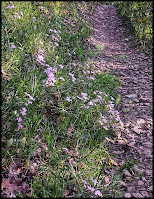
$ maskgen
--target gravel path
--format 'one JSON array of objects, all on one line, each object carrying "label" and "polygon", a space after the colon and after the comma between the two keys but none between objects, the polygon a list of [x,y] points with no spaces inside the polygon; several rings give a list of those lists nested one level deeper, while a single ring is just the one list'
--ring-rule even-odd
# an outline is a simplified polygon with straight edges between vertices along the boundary
[{"label": "gravel path", "polygon": [[124,122],[125,126],[125,130],[121,137],[112,143],[109,142],[110,147],[109,151],[118,155],[116,161],[121,164],[129,160],[138,160],[137,165],[132,169],[124,171],[124,175],[125,197],[127,198],[131,197],[142,198],[152,197],[153,184],[152,181],[152,159],[153,161],[152,148],[153,145],[152,140],[152,67],[150,67],[152,60],[145,56],[145,54],[133,48],[134,43],[132,37],[128,33],[127,29],[122,24],[120,19],[117,14],[117,9],[111,5],[103,5],[98,2],[94,15],[87,14],[88,21],[93,25],[95,31],[88,41],[94,48],[98,45],[104,45],[104,55],[102,55],[95,61],[92,57],[89,61],[94,63],[95,71],[108,70],[112,70],[114,73],[119,75],[122,82],[122,86],[118,88],[118,91],[121,95],[122,104],[119,108],[120,115]]}]

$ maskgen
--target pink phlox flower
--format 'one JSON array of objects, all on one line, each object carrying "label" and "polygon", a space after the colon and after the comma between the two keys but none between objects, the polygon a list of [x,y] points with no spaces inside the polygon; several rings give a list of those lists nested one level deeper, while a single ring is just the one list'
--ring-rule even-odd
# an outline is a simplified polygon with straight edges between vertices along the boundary
[{"label": "pink phlox flower", "polygon": [[[29,94],[27,92],[23,92],[25,93],[25,95],[29,96],[30,99],[34,101],[35,101],[35,98],[34,98]],[[32,105],[32,102],[31,102],[27,100],[29,105],[31,103]]]},{"label": "pink phlox flower", "polygon": [[47,34],[45,34],[45,36],[50,36]]},{"label": "pink phlox flower", "polygon": [[24,106],[21,110],[20,108],[20,112],[22,115],[26,115],[26,112],[27,110]]},{"label": "pink phlox flower", "polygon": [[95,80],[95,78],[91,76],[89,79]]},{"label": "pink phlox flower", "polygon": [[89,186],[86,188],[92,192],[94,192],[96,190],[92,187]]},{"label": "pink phlox flower", "polygon": [[19,123],[18,124],[18,128],[21,129],[19,128],[23,129],[23,125]]},{"label": "pink phlox flower", "polygon": [[57,46],[59,46],[59,44],[57,42],[53,43]]},{"label": "pink phlox flower", "polygon": [[19,19],[20,18],[21,18],[18,13],[15,12],[15,13]]},{"label": "pink phlox flower", "polygon": [[53,32],[52,28],[51,30],[50,28],[49,31]]},{"label": "pink phlox flower", "polygon": [[70,63],[74,66],[76,66],[76,64],[74,63]]},{"label": "pink phlox flower", "polygon": [[26,103],[26,106],[28,106],[28,104],[32,104],[32,102],[28,100],[26,101],[29,103]]},{"label": "pink phlox flower", "polygon": [[56,33],[57,33],[56,29],[54,29],[53,32]]},{"label": "pink phlox flower", "polygon": [[101,120],[98,121],[102,126],[103,124]]},{"label": "pink phlox flower", "polygon": [[51,72],[48,76],[48,81],[50,81],[55,82],[55,78],[53,73]]},{"label": "pink phlox flower", "polygon": [[52,72],[57,72],[57,68],[52,68]]},{"label": "pink phlox flower", "polygon": [[89,109],[89,106],[84,105],[85,108],[88,109]]},{"label": "pink phlox flower", "polygon": [[87,105],[94,105],[92,101],[91,101],[87,103],[89,104]]},{"label": "pink phlox flower", "polygon": [[72,101],[70,96],[67,96],[66,99],[66,101],[70,102],[71,101]]},{"label": "pink phlox flower", "polygon": [[97,95],[97,97],[101,99],[102,97],[103,96]]},{"label": "pink phlox flower", "polygon": [[11,44],[11,48],[13,48],[13,49],[17,47],[13,44]]},{"label": "pink phlox flower", "polygon": [[121,120],[120,122],[120,123],[123,128],[124,124]]},{"label": "pink phlox flower", "polygon": [[13,4],[10,6],[5,7],[9,9],[14,9],[15,8],[13,2],[12,1],[9,3]]},{"label": "pink phlox flower", "polygon": [[108,127],[107,126],[103,126],[104,129],[107,130],[108,130]]},{"label": "pink phlox flower", "polygon": [[72,77],[72,81],[75,82],[76,78],[74,77]]},{"label": "pink phlox flower", "polygon": [[49,40],[49,44],[52,44],[51,40],[50,42]]},{"label": "pink phlox flower", "polygon": [[74,74],[70,73],[67,73],[72,77],[74,77]]},{"label": "pink phlox flower", "polygon": [[62,70],[63,68],[65,67],[61,64],[59,65]]},{"label": "pink phlox flower", "polygon": [[44,58],[46,58],[42,55],[38,55],[37,60],[37,61],[41,62],[45,62]]},{"label": "pink phlox flower", "polygon": [[23,118],[19,117],[17,119],[19,124],[22,120],[22,119]]},{"label": "pink phlox flower", "polygon": [[72,77],[72,81],[75,82],[76,78],[75,79],[74,74],[70,73],[67,73]]},{"label": "pink phlox flower", "polygon": [[86,93],[81,93],[82,97],[84,98],[88,96],[88,94]]},{"label": "pink phlox flower", "polygon": [[50,67],[49,67],[43,71],[47,74],[50,74],[52,72],[52,68]]},{"label": "pink phlox flower", "polygon": [[102,193],[98,190],[96,190],[94,194],[102,197]]},{"label": "pink phlox flower", "polygon": [[111,95],[111,100],[115,101],[113,100],[115,100]]},{"label": "pink phlox flower", "polygon": [[118,114],[117,117],[115,119],[118,121],[120,121],[120,118]]},{"label": "pink phlox flower", "polygon": [[77,97],[77,98],[82,100],[84,99],[78,96]]},{"label": "pink phlox flower", "polygon": [[57,39],[53,34],[52,36],[53,41],[54,40],[58,40],[59,41],[58,37]]},{"label": "pink phlox flower", "polygon": [[104,118],[103,117],[103,122],[106,123],[108,123],[106,119]]},{"label": "pink phlox flower", "polygon": [[[32,100],[35,101],[35,100],[36,99],[31,96],[28,97]],[[32,105],[32,102],[28,102],[29,105],[31,103]]]},{"label": "pink phlox flower", "polygon": [[95,178],[94,180],[92,176],[91,179],[94,183],[95,186],[98,182]]},{"label": "pink phlox flower", "polygon": [[62,77],[58,78],[63,81],[64,81],[66,80]]},{"label": "pink phlox flower", "polygon": [[88,184],[87,183],[85,180],[81,179],[82,180],[84,184]]}]

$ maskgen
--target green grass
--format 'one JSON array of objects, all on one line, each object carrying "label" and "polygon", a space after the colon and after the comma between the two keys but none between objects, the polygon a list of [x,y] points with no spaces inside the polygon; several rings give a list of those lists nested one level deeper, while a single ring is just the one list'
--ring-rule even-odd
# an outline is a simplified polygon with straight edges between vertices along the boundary
[{"label": "green grass", "polygon": [[[88,24],[80,15],[77,8],[79,8],[78,2],[59,2],[13,2],[14,8],[10,9],[5,7],[12,4],[9,2],[2,2],[2,91],[2,102],[1,106],[2,114],[2,161],[3,173],[7,173],[10,168],[11,161],[27,161],[26,167],[29,172],[32,165],[36,172],[33,180],[29,183],[32,189],[29,196],[33,198],[45,197],[89,197],[94,194],[87,190],[87,186],[83,183],[82,179],[86,181],[89,185],[94,186],[91,178],[99,180],[94,189],[99,191],[105,196],[106,194],[110,197],[121,195],[121,188],[116,188],[117,179],[114,180],[113,186],[104,187],[104,176],[103,172],[105,168],[111,168],[110,161],[113,157],[108,152],[106,145],[106,137],[115,136],[117,132],[122,131],[122,122],[120,118],[116,119],[119,113],[116,111],[114,106],[117,102],[118,95],[113,90],[121,84],[119,78],[111,73],[103,73],[97,74],[93,73],[93,66],[87,64],[86,50],[83,44],[84,39],[90,36],[92,30],[88,28]],[[37,156],[40,150],[44,150],[40,160]],[[53,71],[48,73],[44,72],[50,66]],[[54,84],[46,87],[47,79]],[[23,197],[21,191],[18,197]],[[21,109],[26,108],[25,114]],[[102,46],[98,48],[102,52]],[[57,38],[55,42],[53,36]],[[19,118],[23,120],[18,122]],[[88,6],[87,2],[84,7]],[[18,128],[20,124],[22,128]]]}]

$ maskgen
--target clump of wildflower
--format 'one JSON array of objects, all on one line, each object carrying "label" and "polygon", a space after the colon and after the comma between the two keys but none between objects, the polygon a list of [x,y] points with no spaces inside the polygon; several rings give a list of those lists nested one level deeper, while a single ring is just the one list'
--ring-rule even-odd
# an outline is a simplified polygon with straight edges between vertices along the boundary
[{"label": "clump of wildflower", "polygon": [[72,100],[70,96],[67,96],[66,99],[66,101],[71,102]]},{"label": "clump of wildflower", "polygon": [[25,105],[28,106],[28,105],[33,103],[31,102],[36,100],[34,99],[36,98],[33,98],[30,94],[29,95],[26,91],[25,94],[26,95],[31,99],[29,100],[33,100],[31,101],[30,101],[27,99],[26,98],[27,102]]},{"label": "clump of wildflower", "polygon": [[66,80],[62,77],[58,78],[63,81],[64,81]]},{"label": "clump of wildflower", "polygon": [[59,65],[62,70],[63,68],[65,67],[61,64]]},{"label": "clump of wildflower", "polygon": [[13,2],[12,1],[9,3],[13,4],[10,6],[5,7],[9,9],[14,9],[15,8]]},{"label": "clump of wildflower", "polygon": [[11,45],[11,49],[12,47],[13,49],[17,47],[12,43]]},{"label": "clump of wildflower", "polygon": [[56,77],[55,79],[54,71],[56,73],[57,72],[57,68],[53,68],[49,66],[48,68],[43,71],[48,75],[47,81],[45,85],[48,86],[54,86],[54,85],[56,81]]},{"label": "clump of wildflower", "polygon": [[[29,97],[31,99],[26,99],[27,102],[25,104],[27,107],[28,105],[34,103],[31,101],[35,101],[35,97],[34,99],[29,93],[25,92],[25,95]],[[17,122],[18,120],[17,125],[18,123],[18,128],[21,129],[23,128],[23,126],[20,122],[22,121],[22,118],[21,117],[17,117]],[[24,107],[23,106],[21,110],[20,108],[20,114],[23,116],[27,114],[26,111],[27,113],[27,109]]]},{"label": "clump of wildflower", "polygon": [[21,119],[23,118],[19,117],[17,118],[18,122],[17,125],[18,123],[18,128],[20,129],[21,128],[22,130],[23,127],[21,123],[19,123],[23,120]]},{"label": "clump of wildflower", "polygon": [[24,106],[21,110],[20,108],[20,112],[22,115],[26,115],[26,112],[27,110]]},{"label": "clump of wildflower", "polygon": [[[87,182],[85,180],[81,179],[84,184],[87,188],[87,189],[91,191],[92,194],[93,192],[95,196],[90,196],[93,197],[98,196],[103,197],[102,193],[98,190],[97,190],[93,187],[89,186]],[[99,182],[95,179],[91,178],[92,181],[94,182],[94,186]]]},{"label": "clump of wildflower", "polygon": [[72,77],[72,81],[75,82],[76,78],[75,79],[74,74],[70,73],[67,73]]},{"label": "clump of wildflower", "polygon": [[19,14],[15,12],[16,15],[12,15],[15,17],[21,18],[21,16],[19,16]]},{"label": "clump of wildflower", "polygon": [[43,59],[45,59],[44,54],[44,50],[39,50],[38,53],[37,58],[37,62],[44,66],[46,65],[43,63],[47,62]]}]

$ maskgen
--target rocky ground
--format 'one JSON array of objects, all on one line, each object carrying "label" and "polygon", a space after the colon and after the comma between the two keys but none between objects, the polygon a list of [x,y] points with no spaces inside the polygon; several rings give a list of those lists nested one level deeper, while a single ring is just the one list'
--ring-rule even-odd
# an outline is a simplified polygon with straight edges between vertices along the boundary
[{"label": "rocky ground", "polygon": [[153,184],[152,181],[152,159],[153,161],[152,148],[153,144],[152,139],[152,58],[148,58],[142,51],[134,48],[134,40],[127,29],[122,23],[117,13],[117,9],[112,5],[103,5],[98,3],[93,16],[89,11],[87,17],[88,21],[92,24],[94,31],[93,35],[87,40],[94,49],[99,45],[104,46],[103,55],[101,55],[96,59],[91,58],[89,61],[94,63],[95,72],[104,71],[113,71],[113,73],[119,75],[123,85],[116,90],[121,94],[121,104],[119,107],[119,111],[125,125],[125,131],[115,140],[109,141],[109,151],[113,154],[117,154],[116,161],[121,163],[131,160],[138,160],[138,162],[132,169],[124,171],[124,175],[125,197],[128,198],[132,197],[139,198],[147,198],[152,197]]}]

